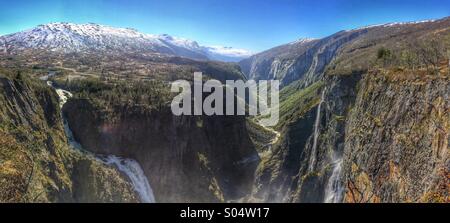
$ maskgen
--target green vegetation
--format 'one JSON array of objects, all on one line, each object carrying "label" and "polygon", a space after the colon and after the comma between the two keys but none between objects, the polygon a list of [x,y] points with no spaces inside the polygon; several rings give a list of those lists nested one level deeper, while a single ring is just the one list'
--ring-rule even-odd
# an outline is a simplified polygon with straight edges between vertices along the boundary
[{"label": "green vegetation", "polygon": [[320,91],[325,83],[321,81],[319,81],[302,90],[296,90],[295,83],[290,85],[283,89],[280,93],[280,120],[277,129],[279,129],[283,126],[292,122],[303,116],[320,102]]},{"label": "green vegetation", "polygon": [[206,155],[202,153],[198,152],[197,155],[198,160],[201,166],[201,168],[205,170],[209,176],[210,180],[208,187],[208,189],[214,196],[218,201],[223,202],[225,201],[225,199],[222,191],[217,180],[214,176],[212,169],[211,171],[210,163]]},{"label": "green vegetation", "polygon": [[[0,110],[0,134],[2,139],[0,143],[0,177],[1,181],[0,200],[8,202],[46,202],[50,200],[49,193],[57,188],[66,188],[70,187],[67,173],[62,163],[56,162],[68,154],[63,152],[62,148],[65,143],[62,135],[63,131],[62,125],[57,123],[59,117],[58,110],[51,110],[50,107],[57,108],[57,100],[50,88],[46,87],[44,83],[32,81],[26,73],[18,72],[12,78],[10,73],[1,77],[2,83],[0,95],[0,102],[3,106]],[[49,173],[55,174],[55,178],[50,178]],[[24,104],[15,104],[15,101],[20,101]]]},{"label": "green vegetation", "polygon": [[109,54],[93,54],[89,53],[75,54],[62,54],[54,52],[34,50],[23,52],[19,55],[11,55],[7,57],[0,57],[0,66],[12,70],[19,69],[25,71],[35,77],[40,77],[48,74],[48,71],[55,71],[58,77],[65,80],[66,78],[75,79],[99,79],[103,81],[129,81],[134,82],[152,80],[169,81],[173,81],[181,79],[188,80],[193,80],[193,72],[203,72],[204,75],[221,81],[230,80],[245,79],[238,65],[234,63],[228,63],[213,61],[200,61],[178,57],[161,57],[160,55],[148,54],[125,54],[121,55]]},{"label": "green vegetation", "polygon": [[401,69],[406,70],[410,73],[415,73],[419,75],[442,74],[443,70],[448,71],[448,65],[450,56],[447,52],[450,48],[450,31],[445,23],[436,23],[427,25],[405,26],[400,29],[388,28],[377,28],[369,29],[367,33],[361,34],[356,41],[350,42],[339,50],[336,56],[328,66],[325,73],[329,75],[347,75],[357,73],[366,73],[371,70],[382,69],[388,70],[397,69]]},{"label": "green vegetation", "polygon": [[382,47],[378,49],[377,58],[377,63],[381,68],[390,69],[396,68],[403,69],[407,69],[413,72],[424,70],[429,74],[439,74],[441,66],[446,66],[449,60],[448,51],[450,46],[446,45],[445,41],[441,41],[436,38],[432,38],[429,40],[412,40],[406,43],[406,47],[395,51]]},{"label": "green vegetation", "polygon": [[42,81],[32,78],[28,72],[4,69],[0,73],[0,122],[0,202],[117,202],[136,201],[135,195],[129,184],[114,168],[108,167],[86,155],[69,148],[66,141],[56,93]]},{"label": "green vegetation", "polygon": [[151,109],[157,109],[159,110],[166,106],[170,105],[170,102],[173,96],[167,83],[160,81],[132,81],[128,82],[122,81],[112,81],[106,82],[93,78],[86,79],[67,81],[63,83],[59,82],[57,84],[73,93],[74,99],[89,99],[96,107],[109,109],[118,106],[133,106],[137,105]]},{"label": "green vegetation", "polygon": [[383,47],[379,49],[378,50],[377,55],[377,59],[381,61],[384,66],[386,66],[393,61],[393,54],[390,50]]},{"label": "green vegetation", "polygon": [[263,153],[265,148],[264,147],[272,142],[272,141],[276,136],[273,132],[269,131],[260,125],[255,122],[258,120],[254,120],[250,118],[247,118],[246,126],[249,133],[250,138],[255,146],[255,147],[258,152],[259,153]]}]

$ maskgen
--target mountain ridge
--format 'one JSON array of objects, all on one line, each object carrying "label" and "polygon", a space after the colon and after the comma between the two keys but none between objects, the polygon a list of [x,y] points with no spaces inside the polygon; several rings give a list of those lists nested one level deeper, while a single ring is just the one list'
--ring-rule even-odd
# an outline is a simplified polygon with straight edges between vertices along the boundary
[{"label": "mountain ridge", "polygon": [[174,56],[178,56],[202,60],[221,60],[227,62],[236,62],[251,55],[251,51],[220,46],[201,46],[195,41],[184,38],[176,37],[165,34],[146,34],[130,28],[117,28],[110,26],[97,24],[93,23],[81,24],[62,22],[57,22],[40,25],[34,28],[11,34],[0,36],[0,51],[9,52],[18,51],[32,48],[35,49],[43,49],[68,53],[73,52],[88,51],[107,51],[120,52],[124,51],[141,52],[149,52]]},{"label": "mountain ridge", "polygon": [[[300,81],[303,88],[306,87],[318,79],[326,73],[328,69],[338,64],[333,63],[347,64],[342,59],[351,59],[352,61],[363,60],[365,58],[346,58],[348,53],[348,55],[375,49],[389,43],[394,48],[403,48],[395,45],[398,45],[413,40],[412,36],[421,37],[427,35],[429,31],[445,30],[450,22],[450,17],[446,17],[441,19],[410,22],[398,22],[367,26],[349,30],[343,30],[326,37],[318,39],[302,39],[275,47],[253,55],[239,62],[243,72],[248,79],[265,80],[276,79],[280,80],[282,86],[286,86],[295,81]],[[358,64],[358,66],[367,68],[367,64]],[[394,44],[395,40],[400,44]],[[403,37],[403,40],[398,37]]]}]

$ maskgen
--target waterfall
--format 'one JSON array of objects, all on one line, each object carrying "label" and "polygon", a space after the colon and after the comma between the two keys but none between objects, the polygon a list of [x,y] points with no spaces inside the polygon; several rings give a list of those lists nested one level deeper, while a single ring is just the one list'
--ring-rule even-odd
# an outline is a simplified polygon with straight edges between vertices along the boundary
[{"label": "waterfall", "polygon": [[312,172],[314,170],[314,166],[316,161],[317,145],[318,141],[320,125],[321,107],[324,101],[326,88],[322,91],[321,100],[317,109],[316,118],[314,126],[314,131],[313,144],[311,153],[311,157],[309,163],[309,169],[308,167],[309,172]]},{"label": "waterfall", "polygon": [[70,128],[69,127],[67,120],[64,118],[63,117],[64,129],[65,133],[70,146],[74,149],[81,151],[83,151],[82,148],[82,146],[75,140],[72,132]]},{"label": "waterfall", "polygon": [[142,202],[147,203],[155,203],[155,201],[152,188],[151,187],[141,167],[137,161],[130,159],[125,159],[112,155],[110,155],[102,159],[107,164],[116,166],[122,173],[126,174],[133,184],[134,190],[138,193],[140,197]]},{"label": "waterfall", "polygon": [[325,194],[325,198],[324,202],[327,203],[338,203],[342,201],[342,197],[344,190],[341,180],[342,161],[342,157],[338,159],[337,158],[333,164],[334,166],[332,174],[329,179],[326,187]]},{"label": "waterfall", "polygon": [[[98,160],[110,166],[114,166],[121,172],[126,175],[131,182],[133,188],[140,197],[141,202],[148,203],[155,203],[153,191],[144,172],[138,162],[134,160],[130,159],[126,159],[112,155],[104,157],[98,157]],[[73,134],[69,126],[66,118],[61,114],[63,118],[64,128],[69,145],[71,148],[76,149],[80,151],[85,152],[80,144],[74,139]],[[59,98],[60,106],[62,108],[69,98],[73,96],[71,93],[65,90],[57,88],[53,86],[52,82],[48,81],[47,82],[48,85],[54,88]]]}]

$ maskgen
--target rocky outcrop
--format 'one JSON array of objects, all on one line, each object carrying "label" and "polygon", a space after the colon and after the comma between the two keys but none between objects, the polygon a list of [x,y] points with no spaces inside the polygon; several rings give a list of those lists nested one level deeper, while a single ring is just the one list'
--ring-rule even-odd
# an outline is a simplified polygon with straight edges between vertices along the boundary
[{"label": "rocky outcrop", "polygon": [[450,89],[448,75],[440,76],[432,75],[410,78],[408,73],[394,75],[388,72],[380,72],[366,74],[359,87],[358,96],[347,120],[344,162],[344,169],[345,175],[343,181],[346,188],[345,202],[428,202],[432,201],[449,202],[448,188],[450,165],[448,153],[449,134],[450,128],[449,97]]},{"label": "rocky outcrop", "polygon": [[414,23],[387,24],[383,25],[365,27],[358,29],[343,31],[321,39],[302,39],[298,41],[273,48],[255,55],[239,62],[243,72],[248,79],[261,80],[269,80],[276,79],[280,81],[283,87],[295,82],[302,88],[306,87],[321,79],[326,74],[334,73],[337,74],[349,74],[355,71],[362,71],[370,69],[373,65],[372,61],[376,60],[376,51],[381,47],[387,47],[394,51],[400,52],[403,48],[407,47],[411,48],[411,44],[420,39],[432,39],[438,40],[447,33],[450,22],[450,18],[445,18],[440,20]]},{"label": "rocky outcrop", "polygon": [[[60,85],[71,89],[75,95],[64,107],[64,113],[77,141],[87,150],[100,155],[114,155],[139,161],[153,189],[157,202],[224,202],[245,201],[286,202],[448,202],[450,162],[448,157],[449,131],[449,80],[448,63],[441,51],[448,48],[450,18],[440,20],[416,23],[388,24],[340,32],[321,40],[302,40],[266,51],[240,63],[242,70],[248,78],[258,80],[279,79],[283,87],[280,97],[280,123],[272,130],[258,125],[244,117],[220,116],[173,116],[166,99],[171,95],[164,90],[165,82],[145,81],[132,75],[136,72],[115,73],[128,70],[117,67],[126,64],[133,69],[159,68],[153,72],[166,81],[182,78],[190,80],[192,71],[200,70],[210,77],[221,80],[242,78],[240,69],[232,64],[189,60],[185,58],[162,58],[139,55],[104,57],[101,63],[105,65],[112,64],[108,71],[119,77],[125,75],[129,82],[107,77],[102,68],[100,78],[86,78],[97,75],[92,61],[100,55],[70,55],[70,62],[92,72],[79,82],[61,78],[62,73],[55,76]],[[136,202],[137,198],[128,181],[115,169],[107,166],[85,152],[75,151],[68,147],[56,95],[48,86],[19,74],[0,78],[0,196],[0,201],[11,202]],[[49,64],[61,61],[57,55],[42,52],[43,57],[52,57]],[[11,65],[23,62],[12,57],[2,62]],[[37,70],[35,58],[25,53],[21,58],[34,58],[28,62]]]},{"label": "rocky outcrop", "polygon": [[[430,72],[429,65],[417,64],[409,69],[401,60],[401,55],[412,52],[411,43],[420,39],[423,49],[427,49],[427,41],[432,40],[437,47],[435,53],[445,48],[443,44],[448,42],[450,19],[445,19],[419,23],[387,24],[340,32],[324,39],[312,41],[294,50],[292,45],[287,45],[267,51],[241,62],[242,69],[249,78],[260,79],[278,79],[285,85],[281,93],[280,124],[276,127],[283,135],[270,156],[262,159],[257,172],[252,198],[260,201],[279,202],[392,202],[448,201],[449,164],[448,159],[448,71],[447,61],[442,61],[438,72]],[[398,60],[390,57],[391,66],[380,70],[377,64],[377,50],[383,47],[398,52]],[[282,66],[279,58],[287,58]],[[318,89],[313,86],[323,82]]]},{"label": "rocky outcrop", "polygon": [[[397,73],[393,74],[389,71],[375,71],[370,73],[347,75],[327,76],[320,91],[315,93],[316,97],[325,90],[324,100],[319,113],[318,106],[311,107],[294,121],[283,127],[282,140],[271,157],[260,164],[254,196],[268,202],[324,202],[331,193],[336,193],[333,202],[448,202],[448,175],[450,166],[448,154],[449,130],[449,83],[447,74],[418,76]],[[313,154],[314,124],[319,114],[317,148]],[[314,155],[315,161],[311,168],[311,160]],[[334,186],[331,178],[337,179]]]},{"label": "rocky outcrop", "polygon": [[[343,156],[345,137],[345,127],[346,125],[345,118],[348,114],[348,110],[353,104],[357,94],[356,87],[360,78],[360,73],[351,75],[327,77],[322,92],[324,94],[323,103],[321,107],[321,111],[317,112],[316,114],[320,120],[315,128],[318,128],[317,147],[315,151],[309,148],[307,159],[303,161],[308,163],[310,169],[300,171],[297,184],[299,186],[291,197],[292,201],[301,202],[324,202],[327,185],[332,173],[332,168],[337,159]],[[315,162],[312,163],[311,160],[314,155]],[[313,140],[313,134],[309,140]]]},{"label": "rocky outcrop", "polygon": [[274,146],[273,153],[269,155],[266,159],[263,159],[256,174],[255,188],[251,197],[257,201],[276,202],[286,202],[289,198],[291,187],[296,181],[296,177],[299,173],[300,169],[307,169],[307,161],[307,153],[305,150],[313,129],[315,113],[311,110],[300,119],[292,123],[283,131],[281,135],[280,143]]},{"label": "rocky outcrop", "polygon": [[160,110],[149,109],[144,106],[117,106],[109,111],[95,106],[89,100],[75,99],[69,101],[64,108],[64,113],[77,141],[81,143],[84,148],[97,154],[112,154],[137,160],[141,165],[152,187],[157,202],[220,202],[237,199],[249,193],[253,177],[256,162],[247,162],[248,158],[258,156],[246,130],[245,117],[219,116],[208,117],[204,116],[174,116],[169,107],[165,107]]},{"label": "rocky outcrop", "polygon": [[[239,62],[243,72],[248,79],[259,80],[266,80],[279,79],[283,85],[287,85],[288,83],[292,82],[291,75],[290,75],[293,71],[299,73],[305,73],[311,65],[312,61],[311,55],[314,51],[310,49],[318,42],[318,40],[307,39],[299,41],[274,48],[255,55]],[[282,80],[286,78],[291,80],[287,81]]]},{"label": "rocky outcrop", "polygon": [[343,48],[348,43],[366,34],[367,30],[361,30],[352,32],[340,32],[326,38],[318,40],[307,40],[299,41],[274,48],[262,53],[253,56],[240,62],[243,72],[249,79],[262,80],[267,80],[276,79],[280,80],[282,86],[286,86],[295,81],[300,81],[302,87],[306,87],[320,79],[324,75],[325,69],[336,56],[339,50]]},{"label": "rocky outcrop", "polygon": [[12,78],[0,77],[0,143],[0,202],[138,202],[136,195],[128,182],[118,171],[99,162],[93,158],[69,148],[64,132],[57,96],[50,88],[43,83],[30,79],[24,75],[18,75]]},{"label": "rocky outcrop", "polygon": [[[257,195],[264,200],[272,202],[323,202],[325,198],[325,189],[332,170],[330,165],[335,156],[342,156],[344,148],[345,134],[345,118],[351,105],[356,97],[356,87],[361,75],[354,75],[329,77],[321,84],[304,89],[304,94],[300,92],[303,96],[296,100],[295,104],[300,105],[291,109],[302,111],[291,115],[295,118],[289,120],[287,124],[282,125],[283,136],[280,144],[275,148],[274,153],[265,163],[261,163],[260,167],[262,171],[257,177],[256,185],[258,185]],[[315,132],[317,132],[316,150],[313,149]]]}]

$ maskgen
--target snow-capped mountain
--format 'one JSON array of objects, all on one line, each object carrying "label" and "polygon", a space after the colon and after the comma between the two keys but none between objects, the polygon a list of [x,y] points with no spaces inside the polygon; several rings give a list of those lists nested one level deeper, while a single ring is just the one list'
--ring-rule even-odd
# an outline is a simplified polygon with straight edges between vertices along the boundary
[{"label": "snow-capped mountain", "polygon": [[204,60],[208,59],[217,60],[236,61],[250,56],[249,51],[238,49],[219,47],[200,46],[196,41],[172,36],[166,34],[158,35],[141,33],[134,29],[126,28],[118,28],[90,23],[86,24],[60,23],[51,23],[44,25],[40,25],[32,29],[0,37],[0,51],[11,52],[27,49],[42,49],[67,53],[88,51],[97,52],[147,52],[164,54]]},{"label": "snow-capped mountain", "polygon": [[206,52],[207,56],[212,59],[215,60],[231,62],[237,62],[247,58],[253,55],[253,53],[247,50],[242,49],[238,49],[230,47],[216,46],[210,46],[208,47],[203,47],[203,51]]},{"label": "snow-capped mountain", "polygon": [[291,45],[300,45],[309,43],[314,41],[318,39],[310,38],[301,38],[297,40],[290,43],[288,44]]}]

